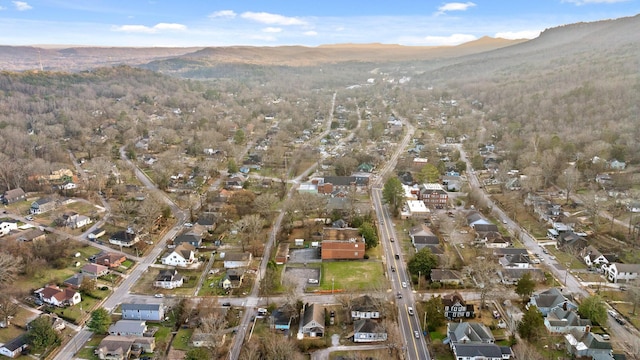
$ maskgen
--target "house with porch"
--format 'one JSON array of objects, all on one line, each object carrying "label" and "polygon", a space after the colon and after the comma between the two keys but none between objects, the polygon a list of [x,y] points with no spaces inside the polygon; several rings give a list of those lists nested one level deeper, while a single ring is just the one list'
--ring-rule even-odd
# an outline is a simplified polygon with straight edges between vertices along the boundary
[{"label": "house with porch", "polygon": [[564,336],[567,353],[571,355],[575,358],[586,358],[602,360],[614,360],[612,344],[609,340],[605,340],[602,335],[594,333],[590,331],[572,330]]},{"label": "house with porch", "polygon": [[582,252],[583,257],[585,264],[589,267],[595,267],[599,268],[603,266],[603,265],[607,265],[618,261],[618,256],[615,254],[603,254],[592,245],[588,245]]},{"label": "house with porch", "polygon": [[436,283],[440,283],[446,285],[460,285],[463,283],[463,279],[462,275],[459,271],[451,269],[442,269],[436,268],[438,269],[432,269],[430,276],[432,282]]},{"label": "house with porch", "polygon": [[0,220],[0,237],[1,237],[8,234],[12,231],[17,231],[18,228],[16,220],[4,219],[5,220]]},{"label": "house with porch", "polygon": [[32,203],[30,209],[30,214],[35,215],[41,214],[53,210],[58,206],[58,202],[51,198],[40,198]]},{"label": "house with porch", "polygon": [[505,360],[510,359],[513,355],[511,348],[509,347],[500,346],[493,344],[480,343],[476,344],[456,344],[453,348],[453,352],[456,360]]},{"label": "house with porch", "polygon": [[122,319],[129,320],[163,321],[164,317],[164,308],[162,304],[146,304],[126,303],[121,304]]},{"label": "house with porch", "polygon": [[116,268],[122,265],[122,263],[126,261],[126,257],[123,253],[109,252],[104,252],[96,257],[95,264],[103,265],[111,269]]},{"label": "house with porch", "polygon": [[161,261],[163,265],[186,267],[191,265],[197,262],[195,255],[196,249],[191,245],[187,243],[182,243],[174,248],[173,250],[163,257],[162,257]]},{"label": "house with porch", "polygon": [[120,320],[113,324],[109,327],[108,332],[109,335],[124,336],[137,336],[142,337],[147,332],[147,328],[146,321],[142,320]]},{"label": "house with porch", "polygon": [[447,325],[447,338],[445,339],[452,349],[457,344],[494,344],[495,339],[490,329],[484,324],[477,322],[449,322]]},{"label": "house with porch", "polygon": [[302,324],[302,332],[303,336],[308,337],[323,337],[325,330],[325,310],[323,306],[319,304],[306,304],[303,311]]},{"label": "house with porch", "polygon": [[28,198],[27,197],[26,193],[20,188],[14,188],[16,189],[11,189],[4,192],[2,196],[1,201],[4,205],[7,205],[15,203],[20,201],[24,201]]},{"label": "house with porch", "polygon": [[109,335],[102,339],[95,351],[95,353],[100,360],[126,360],[130,358],[139,358],[142,353],[153,353],[155,346],[155,337],[125,336]]},{"label": "house with porch", "polygon": [[381,323],[367,318],[365,318],[354,321],[354,332],[353,341],[357,343],[366,343],[386,341],[387,339],[387,333],[385,328]]},{"label": "house with porch", "polygon": [[626,264],[615,262],[607,266],[608,280],[614,283],[622,281],[627,282],[636,279],[640,276],[640,264]]},{"label": "house with porch", "polygon": [[573,297],[569,294],[564,294],[559,288],[552,288],[535,294],[530,298],[530,302],[527,304],[527,308],[530,306],[536,306],[545,318],[555,307],[560,307],[564,309],[577,309],[578,305],[573,301]]},{"label": "house with porch", "polygon": [[544,320],[544,324],[548,332],[552,334],[565,334],[573,330],[585,331],[591,327],[592,325],[590,320],[581,318],[575,309],[572,309],[565,305],[566,306],[553,308],[547,315]]},{"label": "house with porch", "polygon": [[42,301],[53,306],[61,307],[66,306],[72,306],[77,304],[81,302],[81,297],[80,293],[72,289],[68,288],[62,289],[55,285],[48,285],[43,288],[36,290],[35,293]]},{"label": "house with porch", "polygon": [[369,295],[363,295],[352,300],[351,309],[350,308],[351,316],[351,320],[353,321],[361,319],[380,319],[380,306],[381,300],[375,299]]},{"label": "house with porch", "polygon": [[233,252],[231,253],[225,253],[223,260],[225,270],[226,269],[239,268],[244,267],[248,267],[252,259],[252,254],[249,252]]},{"label": "house with porch", "polygon": [[160,270],[154,281],[153,286],[157,288],[168,289],[174,289],[183,286],[184,281],[184,277],[178,273],[177,269],[164,269]]},{"label": "house with porch", "polygon": [[455,320],[464,318],[467,319],[476,317],[475,316],[474,304],[467,304],[464,300],[461,294],[456,292],[442,296],[442,301],[444,308],[444,317],[450,320]]},{"label": "house with porch", "polygon": [[19,357],[22,353],[24,351],[28,348],[28,341],[27,334],[25,333],[14,338],[6,343],[0,347],[0,354],[10,358],[15,358]]},{"label": "house with porch", "polygon": [[140,236],[132,229],[128,229],[123,231],[119,231],[112,234],[109,239],[109,243],[120,246],[127,247],[131,247],[140,240]]},{"label": "house with porch", "polygon": [[234,288],[239,288],[242,284],[245,274],[245,268],[231,268],[226,271],[225,275],[221,281],[221,285],[223,289],[228,290]]}]

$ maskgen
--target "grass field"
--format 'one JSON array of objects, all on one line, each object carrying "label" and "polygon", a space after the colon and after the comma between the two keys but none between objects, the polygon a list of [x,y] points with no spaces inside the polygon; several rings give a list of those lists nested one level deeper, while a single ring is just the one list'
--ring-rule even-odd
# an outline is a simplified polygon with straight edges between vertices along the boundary
[{"label": "grass field", "polygon": [[319,288],[326,290],[341,290],[345,291],[379,289],[386,285],[387,280],[384,276],[382,263],[377,261],[338,261],[334,262],[322,262],[322,280]]},{"label": "grass field", "polygon": [[181,350],[189,350],[190,346],[189,347],[189,342],[194,330],[192,329],[180,329],[177,333],[173,341],[172,346],[174,349]]},{"label": "grass field", "polygon": [[98,335],[94,335],[79,351],[77,354],[77,357],[82,359],[95,360],[99,359],[97,355],[96,356],[94,352],[96,348],[97,348],[101,341],[105,336]]}]

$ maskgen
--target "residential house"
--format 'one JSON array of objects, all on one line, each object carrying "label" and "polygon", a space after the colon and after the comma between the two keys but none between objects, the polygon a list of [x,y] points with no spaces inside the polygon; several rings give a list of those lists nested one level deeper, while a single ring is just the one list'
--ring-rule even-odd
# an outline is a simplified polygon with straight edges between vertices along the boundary
[{"label": "residential house", "polygon": [[626,264],[615,262],[607,266],[608,278],[609,281],[616,283],[620,281],[624,281],[627,282],[635,279],[639,277],[640,271],[640,264]]},{"label": "residential house", "polygon": [[573,301],[573,297],[570,295],[565,295],[559,288],[550,288],[550,289],[533,295],[530,299],[528,306],[536,306],[545,318],[555,307],[560,307],[564,309],[577,309],[578,307]]},{"label": "residential house", "polygon": [[146,321],[142,320],[120,320],[113,324],[109,327],[108,332],[109,335],[124,336],[137,336],[142,337],[147,330]]},{"label": "residential house", "polygon": [[121,304],[122,319],[129,320],[163,321],[164,317],[164,308],[162,304],[144,304],[126,303]]},{"label": "residential house", "polygon": [[409,234],[413,245],[416,249],[418,251],[425,247],[437,246],[441,243],[438,238],[431,230],[427,225],[421,225],[410,229]]},{"label": "residential house", "polygon": [[200,329],[196,329],[190,338],[190,342],[192,346],[197,347],[210,347],[208,348],[222,346],[224,343],[226,338],[226,334],[221,334],[218,339],[215,339],[213,333],[203,333]]},{"label": "residential house", "polygon": [[225,275],[221,281],[223,289],[227,290],[234,288],[239,288],[241,285],[244,278],[245,272],[244,268],[231,268],[226,271]]},{"label": "residential house", "polygon": [[52,210],[56,208],[57,206],[57,201],[51,198],[41,198],[33,202],[30,208],[30,214],[35,215],[44,213]]},{"label": "residential house", "polygon": [[105,235],[106,233],[106,231],[102,228],[97,228],[87,235],[87,238],[92,241],[94,241],[99,238]]},{"label": "residential house", "polygon": [[89,217],[75,213],[63,216],[64,221],[65,225],[73,229],[76,229],[81,228],[88,225],[92,223],[92,221]]},{"label": "residential house", "polygon": [[138,359],[141,353],[152,353],[155,348],[155,338],[153,337],[125,336],[107,335],[100,343],[94,352],[100,360],[126,360],[132,357]]},{"label": "residential house", "polygon": [[12,231],[16,231],[18,229],[17,222],[18,221],[12,220],[0,220],[0,237],[8,234]]},{"label": "residential house", "polygon": [[73,190],[77,188],[77,184],[71,181],[67,181],[60,185],[59,188],[61,190]]},{"label": "residential house", "polygon": [[359,297],[352,300],[351,309],[351,320],[353,321],[361,319],[380,319],[380,300],[375,299],[368,295],[364,295]]},{"label": "residential house", "polygon": [[57,286],[53,285],[47,285],[45,287],[35,291],[36,295],[44,302],[51,305],[60,307],[69,305],[70,306],[76,305],[81,302],[81,297],[80,293],[72,289],[66,288],[62,289]]},{"label": "residential house", "polygon": [[528,254],[507,254],[499,258],[499,264],[504,268],[511,268],[526,269],[530,268],[531,262]]},{"label": "residential house", "polygon": [[550,334],[565,334],[573,330],[585,331],[591,327],[591,321],[588,319],[582,319],[575,309],[571,309],[566,303],[562,306],[553,308],[545,317],[544,324]]},{"label": "residential house", "polygon": [[0,354],[10,358],[16,358],[20,356],[22,352],[26,350],[28,346],[28,339],[26,333],[21,335],[9,341],[0,347]]},{"label": "residential house", "polygon": [[46,239],[46,234],[45,232],[41,230],[36,228],[32,228],[21,233],[16,237],[17,240],[23,242],[34,242],[41,241]]},{"label": "residential house", "polygon": [[579,251],[583,249],[588,245],[586,239],[572,231],[568,231],[566,232],[560,232],[557,240],[557,244],[558,248],[571,248],[575,249]]},{"label": "residential house", "polygon": [[465,318],[467,319],[476,317],[475,316],[474,304],[467,304],[464,300],[461,294],[454,292],[454,293],[442,296],[442,301],[444,308],[444,317],[450,320]]},{"label": "residential house", "polygon": [[484,324],[476,322],[449,322],[447,325],[447,340],[451,348],[458,344],[494,344],[495,339],[490,329]]},{"label": "residential house", "polygon": [[227,269],[235,268],[248,267],[252,259],[252,254],[248,252],[244,252],[242,253],[226,253],[223,258],[224,262],[224,268]]},{"label": "residential house", "polygon": [[99,254],[96,258],[95,263],[101,265],[105,266],[111,269],[116,268],[122,265],[122,263],[126,261],[126,257],[123,253],[108,252]]},{"label": "residential house", "polygon": [[627,205],[627,210],[633,213],[639,213],[640,211],[640,201],[630,201]]},{"label": "residential house", "polygon": [[357,343],[365,343],[385,341],[387,340],[387,334],[386,330],[382,324],[367,318],[354,321],[354,334],[353,341]]},{"label": "residential house", "polygon": [[491,224],[482,214],[476,211],[472,211],[468,213],[467,213],[466,217],[467,221],[467,225],[472,228],[479,224]]},{"label": "residential house", "polygon": [[71,276],[63,281],[63,285],[77,290],[78,289],[82,286],[83,281],[87,278],[84,274],[80,273],[76,273]]},{"label": "residential house", "polygon": [[603,265],[607,265],[614,262],[618,262],[618,256],[614,254],[603,254],[592,245],[588,245],[582,252],[585,263],[588,267],[596,267],[600,268]]},{"label": "residential house", "polygon": [[207,215],[209,216],[204,216],[199,218],[196,222],[196,225],[198,225],[205,229],[207,231],[211,231],[215,230],[216,226],[216,220],[214,216],[212,215]]},{"label": "residential house", "polygon": [[154,287],[166,289],[174,289],[183,286],[184,280],[183,276],[178,273],[176,269],[164,269],[159,271],[159,273],[156,277],[153,284]]},{"label": "residential house", "polygon": [[244,176],[243,176],[239,174],[238,175],[232,176],[228,178],[225,182],[225,189],[234,190],[240,190],[243,188],[245,180]]},{"label": "residential house", "polygon": [[502,283],[508,285],[515,285],[525,274],[529,274],[534,282],[543,282],[545,279],[544,273],[542,270],[535,268],[520,268],[515,267],[511,268],[502,268],[498,271],[498,275]]},{"label": "residential house", "polygon": [[161,259],[162,264],[172,266],[176,266],[185,267],[194,264],[196,261],[195,253],[196,249],[188,243],[182,243],[177,246],[170,252]]},{"label": "residential house", "polygon": [[565,335],[565,344],[567,352],[576,358],[588,358],[602,360],[614,360],[612,345],[608,340],[604,340],[601,335],[588,331],[573,330]]},{"label": "residential house", "polygon": [[27,196],[23,189],[19,188],[14,188],[16,189],[11,189],[4,192],[2,196],[1,202],[5,205],[7,205],[26,200]]},{"label": "residential house", "polygon": [[302,332],[304,336],[311,337],[323,337],[325,329],[325,310],[323,306],[319,304],[305,304],[303,316],[302,321]]},{"label": "residential house", "polygon": [[448,202],[448,194],[441,184],[437,183],[426,183],[419,186],[419,200],[423,201],[427,207],[432,208],[441,209],[446,207]]},{"label": "residential house", "polygon": [[131,247],[140,240],[140,236],[131,229],[128,229],[124,231],[119,231],[111,235],[109,239],[109,243],[125,247]]},{"label": "residential house", "polygon": [[293,316],[292,315],[297,311],[290,307],[285,305],[275,310],[271,313],[270,320],[270,328],[276,330],[289,331],[290,329]]},{"label": "residential house", "polygon": [[608,167],[613,170],[621,171],[625,169],[626,167],[626,162],[617,160],[618,159],[613,159],[608,163]]},{"label": "residential house", "polygon": [[[63,320],[54,313],[46,314],[48,313],[43,313],[38,316],[38,318],[43,318],[47,319],[51,326],[54,330],[59,332],[65,329],[66,327],[65,321]],[[31,324],[33,320],[27,324],[27,330],[31,330]]]},{"label": "residential house", "polygon": [[446,191],[451,192],[461,191],[462,184],[461,179],[459,175],[446,175],[441,178],[442,184]]},{"label": "residential house", "polygon": [[81,269],[82,274],[91,278],[96,279],[99,277],[107,275],[109,272],[109,268],[106,266],[98,264],[90,263],[89,264],[85,264]]},{"label": "residential house", "polygon": [[425,219],[429,218],[431,213],[430,209],[426,206],[424,202],[419,200],[407,200],[406,204],[406,208],[402,212],[402,217],[405,219],[409,218],[418,219]]},{"label": "residential house", "polygon": [[457,360],[506,360],[511,358],[513,354],[510,347],[503,347],[493,344],[484,344],[456,344],[453,348],[454,358]]},{"label": "residential house", "polygon": [[326,176],[326,177],[315,180],[318,188],[318,193],[325,194],[330,194],[335,191],[361,191],[367,189],[369,182],[369,176]]},{"label": "residential house", "polygon": [[451,269],[432,269],[430,276],[431,282],[436,283],[447,285],[460,285],[464,282],[461,274],[459,271]]},{"label": "residential house", "polygon": [[180,235],[175,238],[174,237],[173,244],[177,246],[178,246],[185,243],[190,245],[194,247],[194,248],[198,248],[202,246],[202,237],[199,235],[192,233],[186,233]]}]

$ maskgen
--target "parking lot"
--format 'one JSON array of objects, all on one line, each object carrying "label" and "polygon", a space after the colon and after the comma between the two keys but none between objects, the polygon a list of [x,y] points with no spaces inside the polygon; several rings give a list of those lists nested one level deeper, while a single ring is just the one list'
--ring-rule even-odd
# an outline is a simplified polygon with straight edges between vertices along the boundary
[{"label": "parking lot", "polygon": [[320,268],[292,267],[287,266],[285,270],[283,281],[284,284],[290,284],[296,287],[296,293],[303,293],[306,288],[314,288],[318,286],[318,284],[310,284],[309,279],[317,280],[319,284],[320,280]]},{"label": "parking lot", "polygon": [[290,263],[304,263],[321,262],[321,260],[318,248],[310,248],[306,249],[298,249],[290,251],[290,257],[288,261]]}]

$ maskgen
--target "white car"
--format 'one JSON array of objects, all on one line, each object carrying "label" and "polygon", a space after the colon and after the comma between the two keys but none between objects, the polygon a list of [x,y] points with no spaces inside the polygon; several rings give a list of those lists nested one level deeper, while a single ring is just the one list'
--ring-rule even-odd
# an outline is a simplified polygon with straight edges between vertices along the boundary
[{"label": "white car", "polygon": [[413,308],[412,307],[408,307],[407,310],[409,315],[413,316],[414,314]]},{"label": "white car", "polygon": [[402,282],[402,287],[405,288],[407,287],[407,283],[406,282]]},{"label": "white car", "polygon": [[308,283],[311,284],[317,284],[320,282],[316,279],[308,279]]},{"label": "white car", "polygon": [[24,218],[29,221],[33,221],[34,220],[33,216],[29,215]]},{"label": "white car", "polygon": [[188,222],[184,224],[184,227],[193,227],[193,224],[189,222]]},{"label": "white car", "polygon": [[158,298],[162,298],[165,296],[162,294],[158,294],[160,293],[156,294],[155,293],[154,297]]}]

